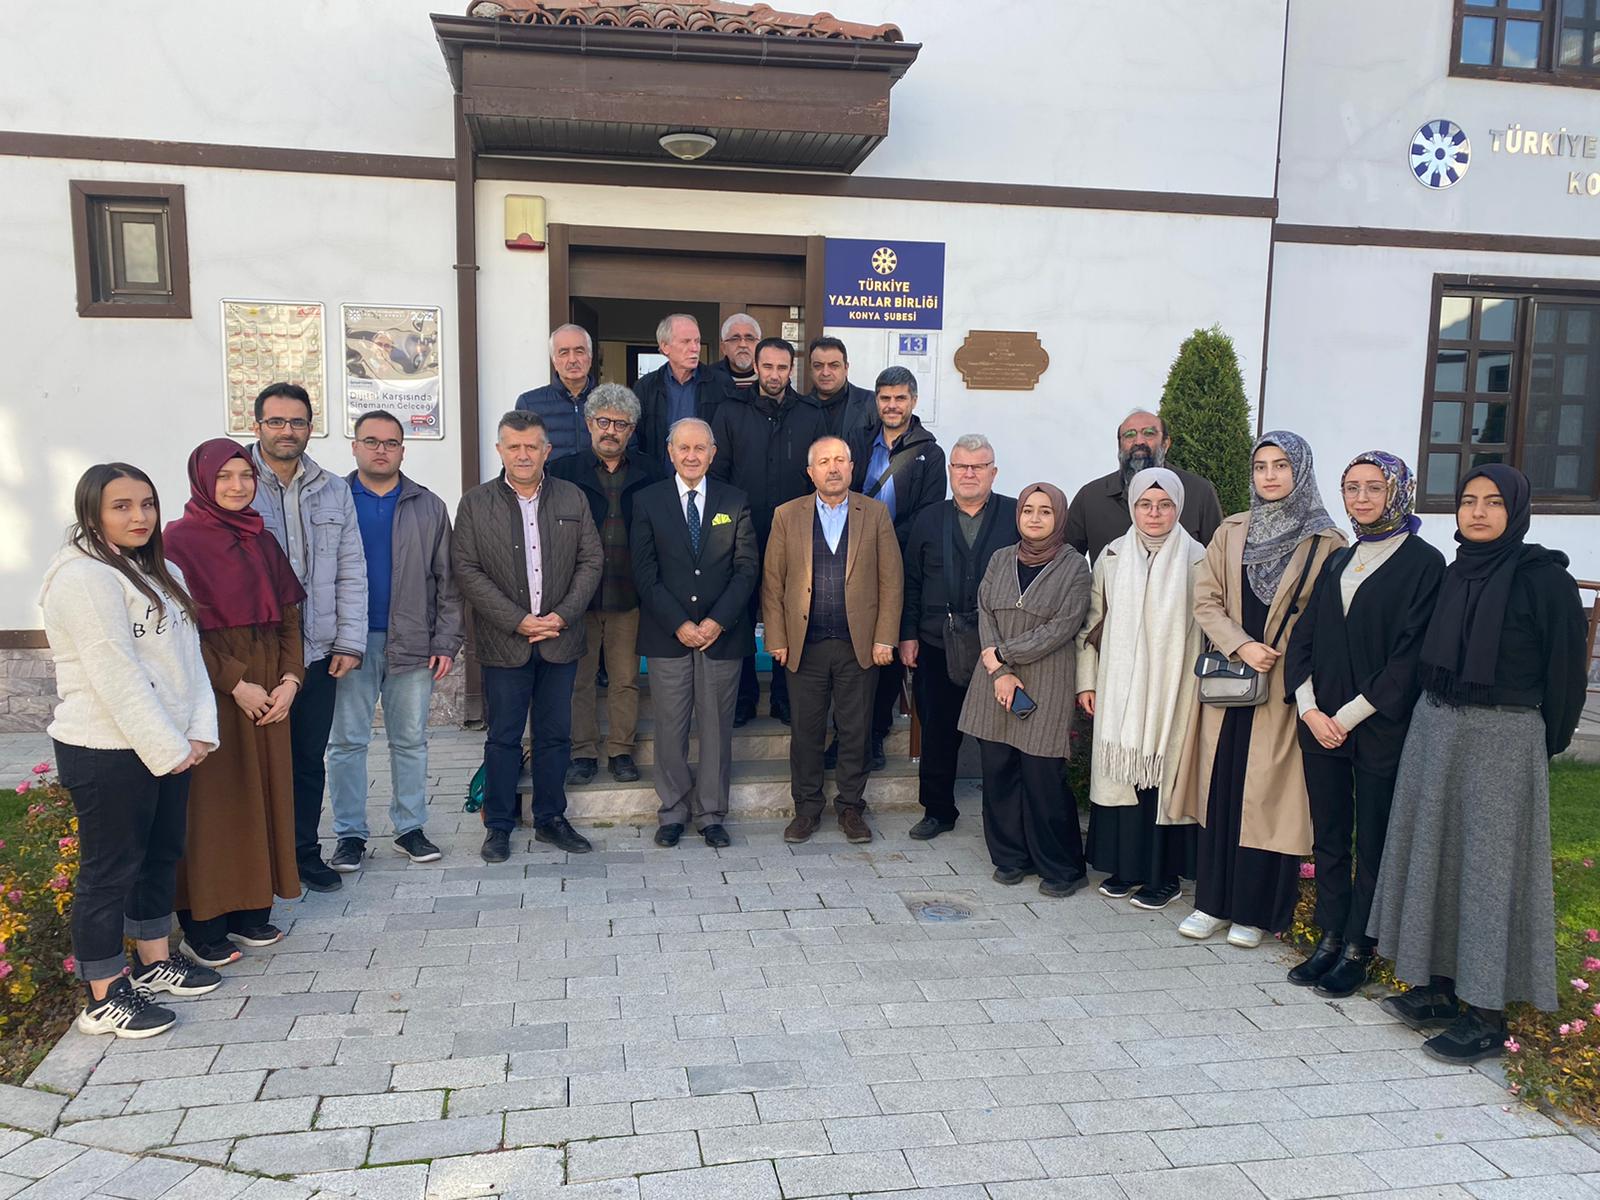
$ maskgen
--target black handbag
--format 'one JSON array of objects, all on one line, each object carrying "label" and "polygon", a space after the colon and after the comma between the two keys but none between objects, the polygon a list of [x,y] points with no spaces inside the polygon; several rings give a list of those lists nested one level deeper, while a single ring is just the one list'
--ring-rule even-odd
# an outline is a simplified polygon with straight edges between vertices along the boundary
[{"label": "black handbag", "polygon": [[[1257,706],[1266,701],[1268,694],[1268,675],[1261,673],[1242,661],[1235,661],[1215,649],[1209,649],[1198,655],[1194,668],[1198,681],[1198,695],[1201,703],[1219,707],[1238,707]],[[1301,593],[1310,574],[1315,552],[1314,544],[1309,550],[1306,562],[1291,596],[1291,601],[1269,646],[1275,650],[1290,621],[1300,608]]]},{"label": "black handbag", "polygon": [[[943,633],[948,678],[952,683],[964,687],[971,683],[981,652],[977,614],[958,613],[948,604]],[[952,603],[960,595],[955,565],[953,528],[957,520],[953,505],[944,522],[944,551],[943,570],[947,601]]]}]

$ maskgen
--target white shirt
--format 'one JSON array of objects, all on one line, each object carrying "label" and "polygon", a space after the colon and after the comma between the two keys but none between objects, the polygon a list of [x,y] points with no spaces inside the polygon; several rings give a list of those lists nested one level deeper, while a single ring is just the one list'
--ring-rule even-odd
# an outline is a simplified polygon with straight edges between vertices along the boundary
[{"label": "white shirt", "polygon": [[691,488],[696,494],[696,506],[703,526],[706,519],[706,510],[705,506],[707,478],[703,476],[698,483],[691,485],[675,473],[674,477],[676,482],[681,511],[687,525],[688,515],[688,505],[687,498]]},{"label": "white shirt", "polygon": [[544,478],[541,474],[540,485],[532,497],[523,497],[507,478],[506,483],[512,491],[518,502],[526,532],[525,546],[526,568],[529,591],[530,611],[533,615],[540,615],[542,602],[542,556],[539,538],[538,517],[539,504]]}]

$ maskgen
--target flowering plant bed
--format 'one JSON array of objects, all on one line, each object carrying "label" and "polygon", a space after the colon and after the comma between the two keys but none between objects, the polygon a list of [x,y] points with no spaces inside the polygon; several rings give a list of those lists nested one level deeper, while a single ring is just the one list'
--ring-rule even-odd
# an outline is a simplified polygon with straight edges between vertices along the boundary
[{"label": "flowering plant bed", "polygon": [[69,794],[55,779],[48,763],[39,763],[29,777],[0,795],[0,1082],[20,1084],[54,1044],[74,1016],[81,995],[74,977],[68,917],[76,881],[78,858],[77,824]]}]

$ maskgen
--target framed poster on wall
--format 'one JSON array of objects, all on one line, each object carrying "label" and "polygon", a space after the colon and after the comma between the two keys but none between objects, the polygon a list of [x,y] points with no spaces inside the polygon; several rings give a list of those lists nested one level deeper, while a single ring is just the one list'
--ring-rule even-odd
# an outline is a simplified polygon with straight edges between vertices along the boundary
[{"label": "framed poster on wall", "polygon": [[312,436],[324,437],[329,434],[326,410],[326,368],[324,334],[324,307],[323,303],[223,299],[222,312],[227,432],[230,436],[249,436],[254,420],[253,402],[261,389],[273,382],[292,382],[305,388],[311,399],[313,414]]},{"label": "framed poster on wall", "polygon": [[379,408],[388,411],[402,421],[407,439],[440,440],[444,438],[442,372],[439,341],[440,309],[436,307],[386,306],[345,304],[341,307],[344,360],[345,433],[353,437],[355,422],[365,413]]}]

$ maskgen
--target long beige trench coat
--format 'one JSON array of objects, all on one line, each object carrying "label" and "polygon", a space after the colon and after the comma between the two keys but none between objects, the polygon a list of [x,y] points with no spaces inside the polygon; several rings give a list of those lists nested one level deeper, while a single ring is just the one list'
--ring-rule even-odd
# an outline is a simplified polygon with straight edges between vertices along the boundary
[{"label": "long beige trench coat", "polygon": [[[1299,856],[1311,853],[1312,837],[1308,800],[1297,739],[1295,706],[1286,702],[1282,657],[1268,676],[1268,699],[1256,709],[1252,725],[1241,821],[1240,846]],[[1195,617],[1215,649],[1232,656],[1252,638],[1242,627],[1243,554],[1249,518],[1246,513],[1227,517],[1212,540],[1195,576]],[[1182,812],[1204,825],[1214,759],[1226,708],[1200,704],[1185,739],[1172,794]],[[1305,582],[1297,597],[1299,611],[1304,611],[1316,578],[1327,556],[1347,543],[1342,533],[1330,528],[1302,541],[1294,550],[1269,609],[1264,640],[1275,634],[1292,602],[1290,594],[1304,574]],[[1296,611],[1276,647],[1285,651],[1299,615]],[[1307,553],[1315,555],[1310,573],[1304,571]]]}]

